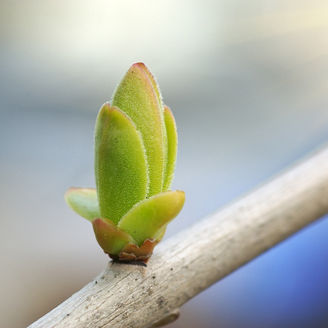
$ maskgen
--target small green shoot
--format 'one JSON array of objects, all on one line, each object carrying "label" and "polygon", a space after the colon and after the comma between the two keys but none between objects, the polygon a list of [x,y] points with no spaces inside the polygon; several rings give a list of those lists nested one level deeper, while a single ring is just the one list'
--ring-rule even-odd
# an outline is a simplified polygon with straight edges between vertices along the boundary
[{"label": "small green shoot", "polygon": [[112,100],[112,105],[105,103],[101,108],[97,117],[95,131],[95,171],[96,189],[86,188],[70,188],[65,195],[65,200],[74,211],[92,223],[96,238],[105,253],[114,259],[120,261],[136,261],[147,262],[151,255],[154,247],[162,238],[165,232],[167,224],[178,215],[184,205],[185,195],[183,191],[171,191],[170,188],[174,174],[177,151],[177,133],[175,119],[170,109],[163,104],[158,85],[153,76],[145,65],[141,63],[135,63],[128,71],[114,93]]}]

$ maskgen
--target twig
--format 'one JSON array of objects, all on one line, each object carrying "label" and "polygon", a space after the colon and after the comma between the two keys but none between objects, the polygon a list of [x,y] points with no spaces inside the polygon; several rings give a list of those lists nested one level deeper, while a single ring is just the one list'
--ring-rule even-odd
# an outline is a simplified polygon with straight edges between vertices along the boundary
[{"label": "twig", "polygon": [[108,267],[94,280],[63,303],[30,326],[30,328],[51,327],[118,327],[153,327],[163,325],[177,318],[179,308],[190,299],[214,283],[257,256],[328,212],[328,147],[247,196],[159,245],[149,263],[146,267],[109,262]]}]

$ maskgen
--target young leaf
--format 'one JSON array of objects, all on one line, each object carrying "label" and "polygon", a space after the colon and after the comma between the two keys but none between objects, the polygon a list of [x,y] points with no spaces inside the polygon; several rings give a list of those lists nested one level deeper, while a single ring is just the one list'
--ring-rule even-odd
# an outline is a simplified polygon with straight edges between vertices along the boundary
[{"label": "young leaf", "polygon": [[101,109],[98,115],[96,123],[95,142],[95,171],[97,191],[101,216],[110,220],[116,224],[125,213],[135,204],[141,200],[146,198],[148,185],[147,162],[142,139],[134,124],[130,118],[119,109],[106,103]]},{"label": "young leaf", "polygon": [[[165,126],[164,110],[161,92],[160,91],[159,86],[155,79],[155,78],[148,68],[146,66],[144,63],[136,63],[135,65],[139,67],[148,77],[152,85],[157,97],[158,102],[160,106],[160,110],[162,114],[164,122],[163,131],[163,141],[164,139],[163,150],[164,156],[163,160],[164,164],[163,179],[163,183],[164,183],[165,178],[166,174],[166,170],[168,165],[167,161],[168,151],[167,129]],[[163,184],[162,185],[162,190],[160,191],[164,191],[167,189],[164,189],[164,184]]]},{"label": "young leaf", "polygon": [[163,190],[164,192],[170,188],[174,175],[177,151],[177,132],[175,120],[173,115],[170,109],[166,105],[164,108],[164,118],[167,136],[167,157],[165,173],[164,179]]},{"label": "young leaf", "polygon": [[93,227],[97,241],[104,251],[106,253],[113,255],[117,255],[124,247],[126,245],[130,243],[135,243],[132,237],[123,231],[117,228],[114,223],[106,219],[98,218],[92,221]]},{"label": "young leaf", "polygon": [[81,216],[91,221],[95,218],[100,216],[98,203],[96,190],[92,188],[71,188],[67,190],[64,197],[67,203],[73,210]]},{"label": "young leaf", "polygon": [[167,191],[151,197],[138,203],[122,218],[118,224],[118,227],[132,236],[138,244],[139,246],[147,239],[152,239],[156,236],[162,236],[158,231],[178,214],[182,208],[185,200],[185,194],[181,191]]},{"label": "young leaf", "polygon": [[149,171],[149,191],[147,197],[156,194],[162,191],[163,180],[165,165],[165,152],[164,154],[165,142],[163,112],[158,89],[154,89],[154,82],[149,77],[150,73],[144,65],[138,63],[133,65],[128,71],[114,93],[112,102],[114,106],[118,107],[130,117],[136,125],[137,130],[141,132],[146,151]]}]

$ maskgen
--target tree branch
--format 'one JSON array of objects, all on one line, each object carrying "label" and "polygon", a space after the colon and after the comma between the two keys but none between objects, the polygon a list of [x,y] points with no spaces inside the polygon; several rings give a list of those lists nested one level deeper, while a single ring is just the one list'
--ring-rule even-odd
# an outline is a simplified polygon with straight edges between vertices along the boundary
[{"label": "tree branch", "polygon": [[63,303],[30,326],[30,328],[51,327],[123,327],[153,327],[162,325],[177,318],[179,308],[190,299],[211,285],[257,256],[328,212],[328,147],[245,197],[160,244],[157,248],[147,267],[109,262],[108,267],[94,280]]}]

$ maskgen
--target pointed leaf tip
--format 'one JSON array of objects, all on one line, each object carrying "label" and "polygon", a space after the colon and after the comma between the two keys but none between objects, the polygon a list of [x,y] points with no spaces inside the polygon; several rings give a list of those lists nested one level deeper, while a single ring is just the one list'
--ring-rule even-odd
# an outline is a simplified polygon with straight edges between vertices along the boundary
[{"label": "pointed leaf tip", "polygon": [[163,107],[162,100],[162,98],[159,86],[154,76],[145,64],[141,62],[139,62],[132,65],[140,70],[145,74],[146,74],[150,81],[155,92],[157,96],[157,99],[161,107]]}]

